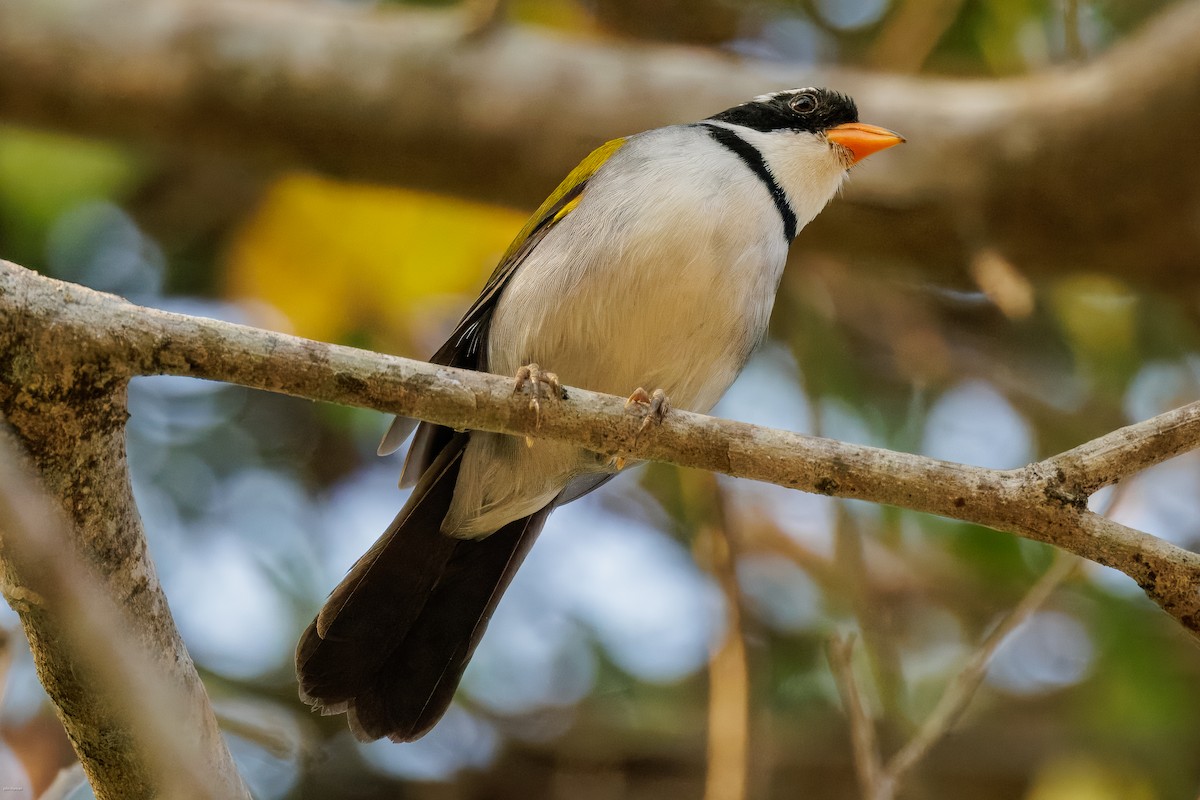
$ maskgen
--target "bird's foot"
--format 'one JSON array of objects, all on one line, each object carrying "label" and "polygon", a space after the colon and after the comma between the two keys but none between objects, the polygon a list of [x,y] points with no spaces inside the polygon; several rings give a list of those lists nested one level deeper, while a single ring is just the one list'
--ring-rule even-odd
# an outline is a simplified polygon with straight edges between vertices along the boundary
[{"label": "bird's foot", "polygon": [[[644,388],[638,387],[625,402],[626,413],[642,417],[642,421],[634,437],[635,444],[640,436],[653,425],[660,425],[670,409],[669,399],[664,391],[660,388],[648,394]],[[614,458],[613,463],[617,470],[623,469],[626,460],[619,456]]]},{"label": "bird's foot", "polygon": [[[529,395],[529,406],[535,413],[535,428],[540,428],[541,416],[541,399],[562,399],[562,387],[558,377],[555,373],[542,370],[535,362],[518,369],[515,379],[514,395],[524,392]],[[532,445],[532,440],[526,436],[527,444]]]},{"label": "bird's foot", "polygon": [[660,388],[648,394],[644,388],[638,387],[627,400],[625,406],[627,413],[636,414],[642,416],[643,420],[638,432],[639,436],[653,424],[661,424],[670,409],[669,401],[664,391]]}]

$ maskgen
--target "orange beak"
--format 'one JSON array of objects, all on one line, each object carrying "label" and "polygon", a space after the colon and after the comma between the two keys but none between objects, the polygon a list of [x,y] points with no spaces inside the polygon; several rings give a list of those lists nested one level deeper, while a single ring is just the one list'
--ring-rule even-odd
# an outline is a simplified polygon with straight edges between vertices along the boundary
[{"label": "orange beak", "polygon": [[902,136],[884,128],[863,123],[846,123],[830,129],[826,133],[828,140],[850,151],[852,165],[874,153],[906,141]]}]

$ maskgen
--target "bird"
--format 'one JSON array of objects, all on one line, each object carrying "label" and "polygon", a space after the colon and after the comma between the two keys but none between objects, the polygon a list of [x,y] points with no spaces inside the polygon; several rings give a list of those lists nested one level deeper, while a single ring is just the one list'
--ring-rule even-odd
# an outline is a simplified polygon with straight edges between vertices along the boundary
[{"label": "bird", "polygon": [[[516,376],[518,389],[552,398],[562,384],[624,396],[654,419],[676,407],[705,414],[717,403],[763,338],[792,240],[838,192],[850,168],[865,157],[905,140],[890,130],[860,122],[853,99],[826,88],[799,88],[765,94],[694,123],[672,125],[608,141],[582,160],[525,224],[445,344],[429,360],[435,364]],[[322,714],[346,713],[352,733],[360,740],[414,741],[429,732],[444,713],[499,601],[552,510],[597,488],[615,475],[624,463],[569,444],[446,427],[397,417],[378,449],[381,455],[396,451],[416,427],[399,483],[414,489],[393,522],[339,583],[297,643],[296,664],[300,698]]]}]

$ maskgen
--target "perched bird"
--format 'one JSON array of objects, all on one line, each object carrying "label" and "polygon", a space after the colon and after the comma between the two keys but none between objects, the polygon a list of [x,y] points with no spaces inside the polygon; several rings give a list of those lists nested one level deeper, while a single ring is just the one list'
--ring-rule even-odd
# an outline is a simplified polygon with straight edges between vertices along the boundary
[{"label": "perched bird", "polygon": [[[827,89],[803,88],[764,95],[696,123],[670,126],[607,142],[584,159],[528,221],[433,363],[518,376],[518,380],[556,384],[555,377],[525,365],[543,364],[570,386],[623,395],[637,387],[631,401],[651,402],[661,413],[662,392],[651,399],[641,387],[660,388],[675,407],[706,413],[719,400],[764,335],[791,241],[836,194],[851,166],[868,155],[904,141],[896,133],[860,122],[852,99]],[[389,528],[336,588],[297,646],[297,668],[301,699],[326,714],[347,712],[352,732],[361,739],[415,740],[430,730],[443,714],[498,602],[551,511],[610,480],[620,464],[572,445],[482,432],[461,432],[422,422],[417,429],[400,480],[414,491]],[[397,450],[415,423],[398,418],[380,446],[381,454]]]}]

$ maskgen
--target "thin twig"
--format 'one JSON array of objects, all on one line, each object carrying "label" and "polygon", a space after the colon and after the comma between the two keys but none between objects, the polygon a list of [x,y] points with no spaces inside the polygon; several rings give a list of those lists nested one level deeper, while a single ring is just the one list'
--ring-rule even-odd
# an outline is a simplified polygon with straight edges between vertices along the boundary
[{"label": "thin twig", "polygon": [[1200,431],[1200,414],[1196,414],[1195,404],[1189,404],[1166,412],[1151,419],[1129,425],[1046,459],[1031,467],[1048,475],[1062,474],[1067,477],[1060,485],[1082,497],[1194,448]]},{"label": "thin twig", "polygon": [[885,717],[894,709],[899,692],[899,655],[886,630],[887,622],[875,604],[870,574],[867,565],[864,550],[865,543],[863,532],[858,528],[845,502],[838,502],[835,511],[835,557],[841,567],[841,579],[837,588],[848,598],[858,621],[865,651],[878,692],[881,714]]},{"label": "thin twig", "polygon": [[835,635],[830,639],[827,650],[828,659],[837,684],[849,724],[856,772],[862,796],[868,800],[886,800],[886,795],[880,794],[883,771],[876,735],[874,721],[869,714],[853,673],[853,655],[855,636],[851,634],[844,637]]},{"label": "thin twig", "polygon": [[750,696],[747,652],[744,634],[740,592],[736,574],[737,541],[729,526],[723,489],[710,472],[704,482],[714,503],[713,524],[706,529],[711,569],[725,598],[727,629],[724,641],[709,661],[710,698],[709,702],[707,772],[705,783],[704,800],[744,800],[747,794],[750,739]]},{"label": "thin twig", "polygon": [[915,73],[919,71],[944,34],[956,20],[965,0],[904,0],[894,11],[883,30],[875,40],[867,56],[867,64],[873,68],[893,72]]},{"label": "thin twig", "polygon": [[987,667],[997,648],[1010,633],[1032,615],[1071,573],[1077,564],[1077,559],[1056,551],[1054,561],[1016,606],[998,623],[969,657],[962,668],[948,685],[933,710],[911,739],[888,761],[885,771],[888,778],[897,785],[911,768],[922,759],[937,742],[948,733],[969,703],[986,673]]},{"label": "thin twig", "polygon": [[851,732],[854,760],[862,795],[865,800],[891,800],[906,776],[952,728],[971,701],[986,673],[988,665],[1000,644],[1041,606],[1055,589],[1071,574],[1078,562],[1071,556],[1056,551],[1054,562],[1014,608],[994,627],[968,658],[961,669],[948,684],[935,707],[907,743],[883,764],[879,751],[874,723],[866,709],[852,667],[854,636],[835,637],[829,645],[829,660],[842,698]]},{"label": "thin twig", "polygon": [[1083,62],[1086,58],[1086,49],[1083,43],[1080,27],[1080,0],[1065,0],[1063,19],[1065,46],[1069,59],[1075,62]]}]

